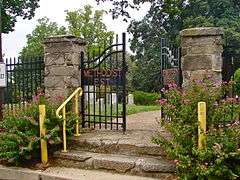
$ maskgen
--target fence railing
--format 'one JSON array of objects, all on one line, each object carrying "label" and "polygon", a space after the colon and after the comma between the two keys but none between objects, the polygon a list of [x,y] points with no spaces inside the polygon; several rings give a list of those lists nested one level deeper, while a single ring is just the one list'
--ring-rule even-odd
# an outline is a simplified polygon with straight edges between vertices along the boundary
[{"label": "fence railing", "polygon": [[43,81],[44,83],[44,62],[43,58],[7,58],[3,60],[6,64],[7,86],[5,89],[4,94],[4,100],[5,108],[12,110],[16,109],[20,107],[24,107],[26,103],[32,100],[34,96],[38,94],[39,92],[43,92],[44,90]]}]

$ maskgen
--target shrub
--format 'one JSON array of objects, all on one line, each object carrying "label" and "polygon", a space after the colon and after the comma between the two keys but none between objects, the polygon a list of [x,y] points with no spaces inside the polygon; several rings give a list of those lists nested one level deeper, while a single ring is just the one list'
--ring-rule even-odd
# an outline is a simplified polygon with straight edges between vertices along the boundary
[{"label": "shrub", "polygon": [[234,80],[236,83],[235,87],[235,91],[238,96],[240,96],[240,68],[235,72],[234,76]]},{"label": "shrub", "polygon": [[[44,137],[48,143],[48,148],[50,148],[50,152],[57,147],[61,143],[62,135],[62,119],[58,119],[55,115],[55,111],[57,106],[49,103],[42,98],[37,98],[37,101],[33,101],[32,103],[28,104],[26,108],[20,109],[16,114],[8,113],[4,116],[3,121],[0,122],[0,161],[9,164],[13,164],[18,165],[23,164],[26,160],[33,159],[40,159],[40,148],[39,125],[39,104],[46,103],[46,119],[45,123],[46,131],[46,137]],[[76,117],[70,114],[70,118],[68,118],[67,125],[67,133],[70,134],[73,132],[73,125]]]},{"label": "shrub", "polygon": [[151,93],[140,91],[135,91],[134,94],[134,103],[137,105],[156,105],[157,100],[160,99],[160,95],[157,93]]},{"label": "shrub", "polygon": [[[168,118],[160,123],[170,133],[171,137],[170,139],[160,135],[154,138],[154,142],[162,146],[171,158],[175,159],[178,174],[181,179],[240,179],[240,124],[239,120],[240,106],[236,99],[227,97],[223,99],[232,86],[224,83],[222,86],[217,86],[210,80],[206,78],[202,81],[193,83],[188,89],[184,90],[179,89],[172,85],[171,84],[167,90],[163,89],[164,93],[164,97],[159,101],[162,105],[164,113]],[[198,149],[198,128],[197,105],[199,101],[204,101],[207,105],[207,147],[203,150]]]}]

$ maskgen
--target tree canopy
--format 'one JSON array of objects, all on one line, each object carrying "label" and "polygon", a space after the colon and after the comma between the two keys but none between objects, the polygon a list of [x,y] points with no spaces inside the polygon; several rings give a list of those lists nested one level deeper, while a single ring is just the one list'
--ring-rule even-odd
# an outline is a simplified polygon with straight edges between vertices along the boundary
[{"label": "tree canopy", "polygon": [[2,31],[3,33],[7,33],[14,30],[14,27],[17,20],[17,17],[21,17],[24,19],[31,19],[34,15],[35,10],[39,7],[39,0],[0,0],[2,1],[1,8],[2,6],[1,13],[2,27]]},{"label": "tree canopy", "polygon": [[58,27],[58,24],[55,22],[50,22],[50,20],[46,17],[43,18],[38,20],[38,23],[32,33],[27,35],[27,45],[22,49],[21,53],[20,53],[22,57],[43,57],[44,50],[43,46],[43,42],[45,38],[50,36],[61,35],[66,34],[66,28],[62,26],[63,27]]},{"label": "tree canopy", "polygon": [[32,32],[31,34],[27,35],[27,43],[25,47],[21,51],[20,55],[26,57],[36,57],[43,56],[44,49],[43,48],[43,43],[44,39],[50,36],[69,34],[76,35],[74,36],[82,38],[87,42],[89,50],[95,50],[98,46],[102,47],[109,42],[111,37],[113,36],[113,32],[107,30],[106,26],[103,22],[103,18],[104,12],[99,10],[93,12],[91,6],[87,5],[82,9],[75,11],[66,11],[66,21],[69,26],[65,27],[61,26],[60,28],[56,22],[52,22],[46,17],[38,20],[38,24]]},{"label": "tree canopy", "polygon": [[69,33],[74,35],[77,37],[83,38],[88,44],[88,49],[89,47],[90,51],[98,48],[99,47],[103,47],[111,41],[109,40],[113,37],[113,32],[111,31],[107,31],[107,27],[106,26],[103,22],[103,18],[104,12],[103,10],[96,10],[93,15],[92,7],[90,5],[86,5],[84,8],[76,11],[67,11],[66,20],[68,24],[68,29]]},{"label": "tree canopy", "polygon": [[[179,45],[180,41],[179,32],[185,28],[200,27],[207,27],[212,26],[224,28],[224,56],[228,58],[231,56],[239,57],[240,53],[240,1],[236,0],[159,0],[151,0],[151,6],[145,17],[140,21],[133,20],[128,28],[128,32],[134,36],[130,41],[132,50],[136,53],[137,64],[139,64],[139,74],[143,74],[147,71],[156,79],[160,76],[160,72],[156,68],[156,72],[153,71],[152,67],[159,66],[160,57],[160,41],[162,37],[168,37],[174,44]],[[144,77],[147,77],[142,75],[143,79],[140,89],[143,87],[148,87],[149,81]],[[156,84],[153,89],[159,89],[159,83]],[[146,69],[147,65],[150,67]],[[156,64],[151,66],[150,64]],[[140,78],[141,76],[136,76]]]}]

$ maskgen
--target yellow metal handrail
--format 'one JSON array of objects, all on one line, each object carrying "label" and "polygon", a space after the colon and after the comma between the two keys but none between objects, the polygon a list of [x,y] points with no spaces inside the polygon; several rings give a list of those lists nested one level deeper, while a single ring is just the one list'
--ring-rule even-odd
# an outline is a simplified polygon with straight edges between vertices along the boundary
[{"label": "yellow metal handrail", "polygon": [[[56,111],[56,116],[59,118],[63,118],[63,152],[67,152],[66,141],[66,107],[67,103],[73,99],[74,96],[75,98],[75,114],[79,117],[79,97],[82,96],[83,92],[81,87],[79,87],[62,103]],[[75,136],[79,136],[80,135],[79,132],[78,120],[79,118],[77,118],[76,121],[76,132]],[[62,115],[60,115],[60,111],[62,111]]]}]

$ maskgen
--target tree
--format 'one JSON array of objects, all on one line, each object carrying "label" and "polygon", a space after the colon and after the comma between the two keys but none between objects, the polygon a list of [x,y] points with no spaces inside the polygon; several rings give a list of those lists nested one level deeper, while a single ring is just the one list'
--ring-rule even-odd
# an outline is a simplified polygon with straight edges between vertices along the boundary
[{"label": "tree", "polygon": [[[240,2],[236,0],[160,0],[162,1],[155,0],[151,1],[151,6],[145,17],[140,21],[132,21],[127,31],[132,34],[133,38],[130,40],[131,44],[131,48],[136,54],[137,61],[141,61],[141,64],[145,65],[141,70],[142,65],[139,65],[139,73],[142,74],[147,71],[152,73],[152,67],[159,66],[160,46],[159,44],[162,37],[168,37],[174,44],[179,45],[180,43],[179,31],[180,31],[186,28],[199,27],[206,27],[210,26],[223,27],[225,32],[224,39],[224,55],[227,59],[231,56],[236,57],[240,56],[240,15]],[[142,86],[147,87],[149,78],[145,78],[141,83]],[[155,66],[150,66],[146,70],[146,64],[155,63]],[[155,84],[153,89],[159,89],[160,85],[159,83]],[[160,75],[160,71],[159,73],[153,73],[155,79]]]},{"label": "tree", "polygon": [[44,50],[43,46],[43,42],[45,38],[52,36],[61,35],[66,34],[66,28],[62,26],[63,27],[58,27],[57,23],[55,22],[50,22],[50,20],[46,17],[43,18],[38,20],[38,23],[32,33],[27,35],[27,44],[22,50],[20,54],[23,57],[29,57],[33,58],[38,57],[43,57]]},{"label": "tree", "polygon": [[130,48],[135,54],[136,63],[135,61],[136,67],[133,73],[133,77],[132,84],[135,90],[148,91],[146,92],[154,91],[158,91],[160,87],[161,83],[161,69],[160,38],[164,32],[160,29],[159,29],[157,25],[153,28],[149,19],[146,17],[140,22],[133,21],[129,27],[127,31],[133,35],[133,37],[130,42],[131,42]]},{"label": "tree", "polygon": [[39,57],[39,56],[43,57],[43,43],[44,39],[50,36],[69,34],[71,34],[84,39],[87,43],[87,45],[90,51],[96,50],[94,51],[98,52],[99,45],[103,50],[103,47],[107,45],[113,35],[113,32],[107,30],[106,25],[102,21],[103,16],[104,12],[99,10],[95,11],[94,16],[90,5],[86,5],[83,10],[73,11],[66,11],[66,21],[68,24],[67,28],[62,26],[60,27],[54,22],[50,22],[50,20],[46,17],[38,20],[38,24],[35,28],[32,33],[27,35],[27,43],[25,47],[21,51],[20,55],[24,57]]},{"label": "tree", "polygon": [[95,50],[97,53],[99,47],[103,50],[104,46],[108,45],[110,41],[113,36],[113,32],[109,31],[107,31],[107,29],[106,25],[102,22],[103,20],[104,11],[100,10],[96,10],[93,15],[92,7],[89,5],[84,6],[84,8],[77,11],[67,11],[66,22],[67,20],[69,33],[82,38],[88,43],[88,49],[91,51]]},{"label": "tree", "polygon": [[1,13],[2,23],[2,31],[3,33],[7,33],[14,30],[14,27],[17,20],[17,17],[23,17],[23,19],[31,19],[34,15],[35,10],[39,7],[39,0],[10,0],[12,1],[6,0],[2,0],[2,9]]},{"label": "tree", "polygon": [[[111,0],[112,4],[113,4],[113,8],[109,9],[109,12],[113,14],[112,15],[113,19],[115,19],[119,17],[120,16],[124,17],[124,21],[127,21],[128,18],[130,18],[130,15],[128,11],[129,6],[131,8],[139,9],[139,5],[146,2],[152,2],[153,0],[122,0]],[[105,0],[95,0],[99,5],[102,2],[108,2]]]}]

